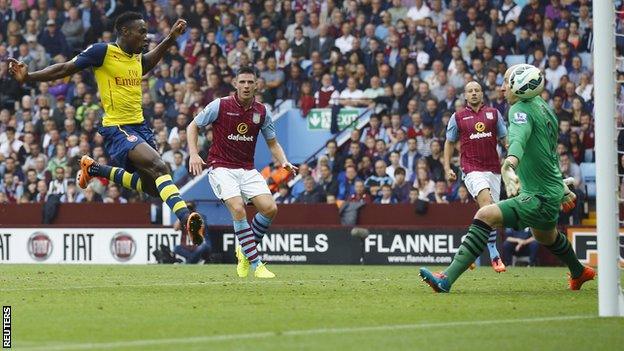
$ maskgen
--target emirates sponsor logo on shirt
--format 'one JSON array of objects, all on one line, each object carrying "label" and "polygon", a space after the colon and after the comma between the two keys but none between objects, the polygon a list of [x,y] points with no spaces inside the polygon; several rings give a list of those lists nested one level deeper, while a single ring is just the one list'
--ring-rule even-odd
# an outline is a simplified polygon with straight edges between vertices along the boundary
[{"label": "emirates sponsor logo on shirt", "polygon": [[238,135],[231,134],[226,137],[230,140],[235,141],[249,142],[253,142],[254,141],[254,137],[252,136],[247,136],[238,134]]},{"label": "emirates sponsor logo on shirt", "polygon": [[470,135],[470,139],[472,140],[486,138],[492,137],[492,132],[486,132],[488,133],[482,132],[478,132],[480,133],[473,133]]}]

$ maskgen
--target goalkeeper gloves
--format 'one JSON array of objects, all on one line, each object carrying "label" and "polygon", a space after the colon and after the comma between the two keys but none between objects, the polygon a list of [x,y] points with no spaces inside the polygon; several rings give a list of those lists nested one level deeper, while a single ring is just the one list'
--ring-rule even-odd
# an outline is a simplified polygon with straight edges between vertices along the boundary
[{"label": "goalkeeper gloves", "polygon": [[563,180],[564,188],[564,195],[561,204],[561,209],[564,213],[568,213],[576,207],[576,201],[577,197],[573,190],[574,190],[574,177],[570,177]]},{"label": "goalkeeper gloves", "polygon": [[520,182],[518,177],[515,171],[515,167],[509,160],[505,159],[502,166],[501,171],[501,176],[502,176],[506,191],[508,197],[512,197],[518,195],[520,188]]}]

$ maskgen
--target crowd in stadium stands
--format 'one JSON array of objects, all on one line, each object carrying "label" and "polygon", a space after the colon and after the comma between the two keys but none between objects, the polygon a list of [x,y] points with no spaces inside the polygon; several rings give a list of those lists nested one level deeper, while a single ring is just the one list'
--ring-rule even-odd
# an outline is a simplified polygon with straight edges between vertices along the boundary
[{"label": "crowd in stadium stands", "polygon": [[[563,174],[576,177],[578,189],[582,189],[579,163],[591,160],[594,143],[593,120],[593,82],[590,50],[592,43],[592,4],[591,0],[345,0],[223,1],[205,0],[82,1],[0,0],[0,202],[41,202],[50,194],[63,194],[63,202],[99,201],[121,203],[141,198],[104,181],[94,182],[83,192],[73,184],[80,156],[90,154],[99,162],[107,162],[97,130],[103,114],[91,71],[81,72],[66,80],[20,86],[7,72],[6,58],[12,57],[27,63],[31,71],[70,59],[91,43],[115,41],[112,29],[115,17],[128,10],[142,13],[148,25],[151,49],[161,40],[178,17],[188,20],[188,31],[143,81],[143,106],[145,118],[151,122],[162,157],[170,166],[176,183],[188,180],[186,126],[198,111],[215,98],[231,94],[233,73],[241,66],[254,65],[260,73],[256,98],[273,108],[281,100],[293,99],[304,117],[311,108],[362,107],[373,109],[370,125],[361,131],[353,130],[350,140],[339,148],[333,140],[327,143],[327,154],[300,168],[302,178],[290,190],[280,168],[270,164],[264,172],[280,203],[354,201],[386,203],[426,201],[437,202],[470,201],[465,187],[459,182],[447,184],[441,161],[446,125],[453,112],[464,107],[463,86],[474,79],[482,84],[486,102],[505,113],[508,108],[500,89],[506,67],[519,58],[542,69],[548,83],[542,96],[553,106],[560,120],[559,152]],[[211,146],[212,132],[208,127],[200,140],[204,153]]]}]

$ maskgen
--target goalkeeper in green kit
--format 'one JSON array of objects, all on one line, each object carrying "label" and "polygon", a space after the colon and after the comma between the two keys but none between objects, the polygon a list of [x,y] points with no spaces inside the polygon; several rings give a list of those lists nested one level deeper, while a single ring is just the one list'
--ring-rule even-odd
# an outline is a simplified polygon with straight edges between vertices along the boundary
[{"label": "goalkeeper in green kit", "polygon": [[502,89],[510,106],[508,136],[509,144],[508,155],[502,165],[501,173],[509,199],[483,207],[476,214],[466,236],[452,262],[443,272],[434,273],[425,268],[420,268],[420,277],[437,292],[449,292],[452,285],[480,254],[486,246],[489,233],[495,228],[501,227],[520,228],[530,227],[534,237],[569,267],[569,289],[578,291],[584,282],[594,279],[596,273],[592,268],[584,266],[580,263],[566,236],[556,229],[560,208],[567,212],[576,206],[576,195],[567,187],[568,180],[564,181],[560,172],[556,150],[558,139],[558,120],[552,109],[539,95],[543,89],[544,78],[538,68],[530,65],[523,64],[510,67],[506,72]]}]

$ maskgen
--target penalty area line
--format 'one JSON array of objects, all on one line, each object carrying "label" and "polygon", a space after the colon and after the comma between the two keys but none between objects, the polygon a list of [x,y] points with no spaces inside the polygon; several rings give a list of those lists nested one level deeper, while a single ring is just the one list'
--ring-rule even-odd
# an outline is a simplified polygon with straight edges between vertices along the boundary
[{"label": "penalty area line", "polygon": [[128,348],[150,346],[159,346],[167,344],[173,344],[178,345],[237,340],[261,339],[277,337],[304,336],[326,334],[341,334],[371,332],[378,332],[402,330],[411,330],[448,327],[455,327],[474,326],[527,323],[534,323],[590,319],[598,318],[597,316],[585,315],[577,315],[575,316],[559,316],[515,319],[503,319],[493,320],[442,322],[390,325],[329,328],[274,331],[239,334],[228,334],[178,338],[152,339],[97,343],[55,344],[50,344],[33,347],[19,348],[25,351],[45,351],[108,349]]}]

